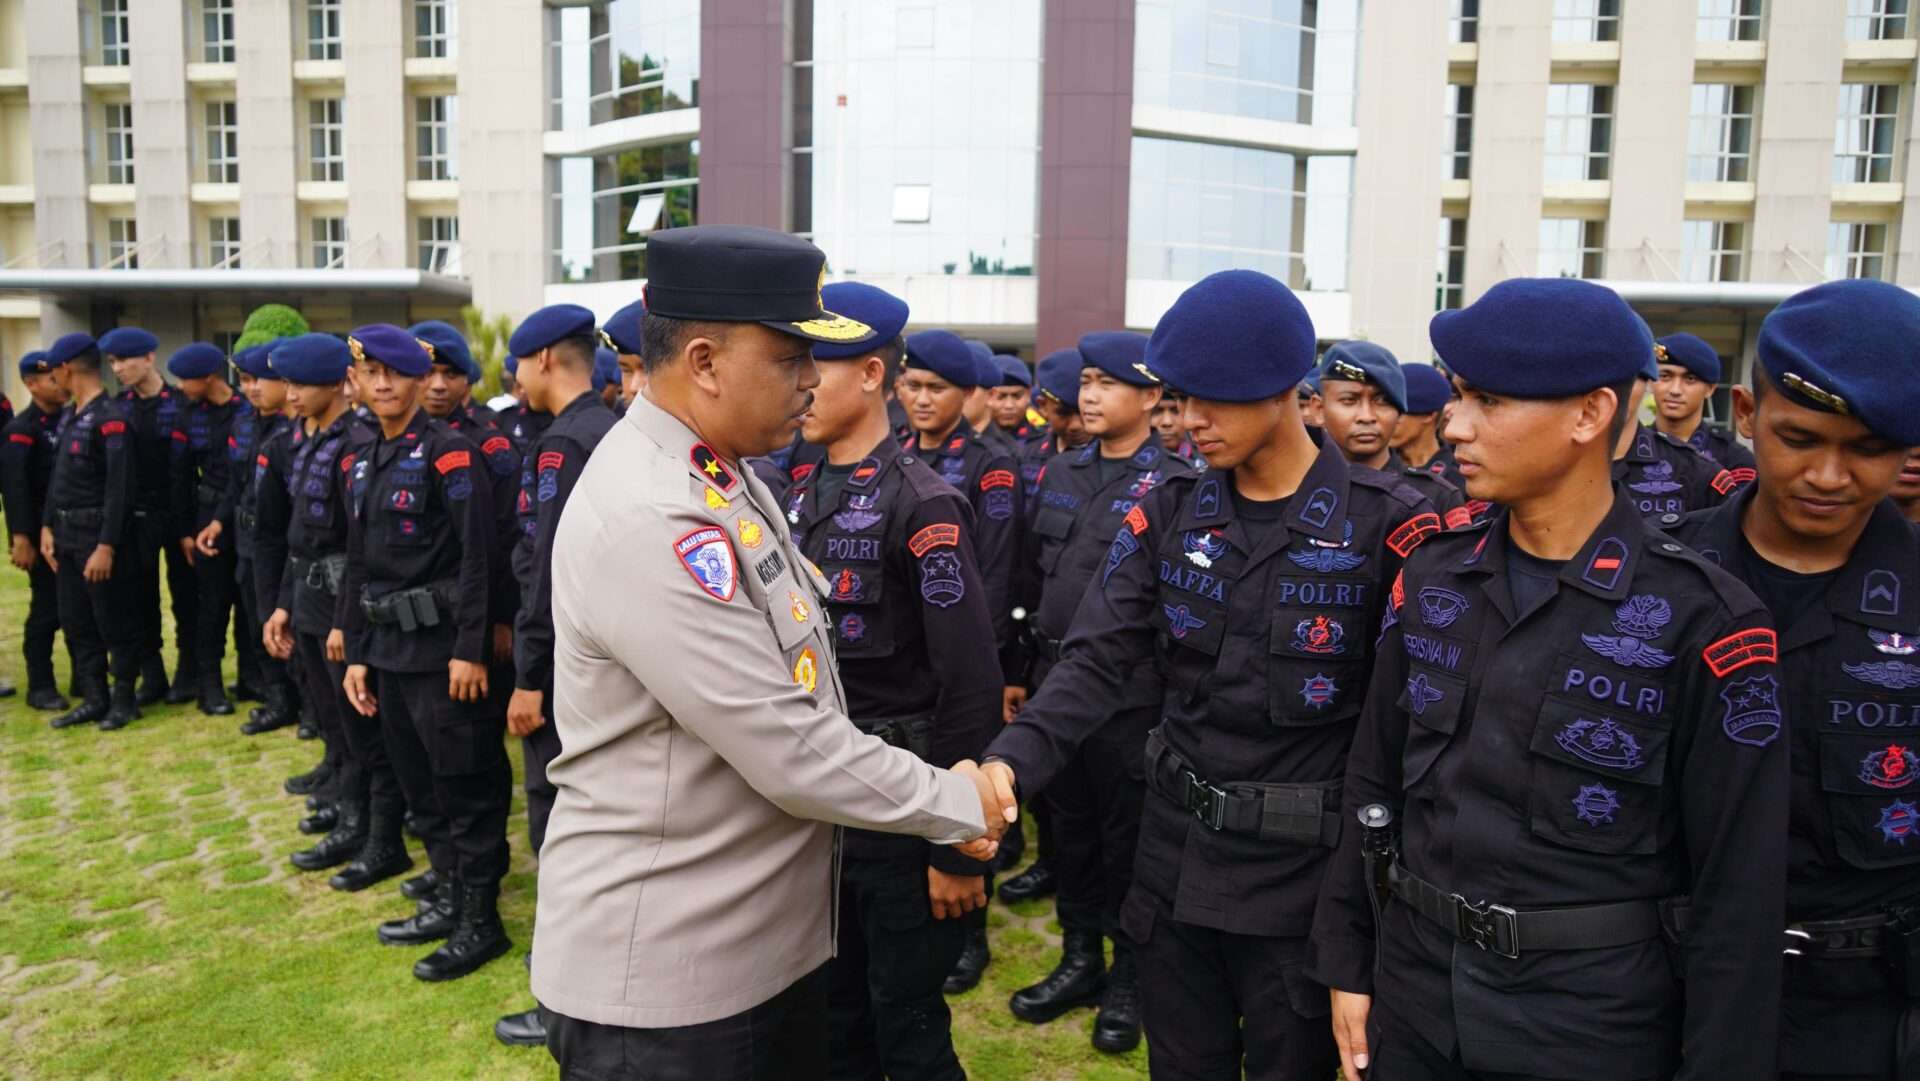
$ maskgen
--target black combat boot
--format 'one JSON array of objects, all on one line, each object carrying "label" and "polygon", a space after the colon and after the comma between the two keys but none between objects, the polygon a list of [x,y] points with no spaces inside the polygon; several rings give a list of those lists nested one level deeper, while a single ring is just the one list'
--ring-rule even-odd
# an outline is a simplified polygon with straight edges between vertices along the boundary
[{"label": "black combat boot", "polygon": [[[291,795],[313,795],[332,778],[332,768],[324,758],[314,768],[304,773],[288,777],[283,784],[283,790]],[[308,809],[317,810],[317,806]]]},{"label": "black combat boot", "polygon": [[1000,885],[997,892],[1000,899],[1009,904],[1042,898],[1053,895],[1057,889],[1057,881],[1046,863],[1036,862],[1031,867]]},{"label": "black combat boot", "polygon": [[340,819],[339,804],[327,804],[301,820],[297,827],[300,833],[308,835],[326,834],[336,828]]},{"label": "black combat boot", "polygon": [[1062,958],[1057,967],[1039,983],[1015,992],[1010,999],[1010,1011],[1019,1019],[1037,1024],[1050,1022],[1076,1007],[1098,1004],[1106,984],[1102,937],[1098,932],[1069,930],[1065,932]]},{"label": "black combat boot", "polygon": [[1142,1034],[1141,1006],[1134,955],[1131,947],[1116,941],[1113,967],[1110,972],[1103,1002],[1096,1015],[1091,1041],[1094,1049],[1111,1054],[1127,1053],[1139,1045]]},{"label": "black combat boot", "polygon": [[65,712],[71,708],[69,701],[60,694],[56,686],[47,683],[47,685],[29,688],[25,701],[28,707],[36,710],[54,712]]},{"label": "black combat boot", "polygon": [[1008,830],[1001,840],[998,851],[993,862],[994,874],[1007,874],[1019,865],[1025,854],[1026,840],[1024,830],[1017,828]]},{"label": "black combat boot", "polygon": [[494,1034],[501,1043],[511,1046],[544,1046],[546,1042],[546,1030],[537,1007],[531,1010],[501,1017],[494,1027]]},{"label": "black combat boot", "polygon": [[50,722],[51,728],[58,729],[96,722],[106,715],[110,707],[110,698],[105,684],[97,684],[85,688],[75,696],[81,698],[80,704],[69,711],[53,718]]},{"label": "black combat boot", "polygon": [[262,695],[246,677],[242,675],[235,683],[228,686],[227,691],[229,699],[236,702],[258,701],[262,700]]},{"label": "black combat boot", "polygon": [[249,711],[249,720],[240,726],[241,734],[252,736],[285,727],[297,723],[297,711],[284,684],[273,684],[267,689],[264,704]]},{"label": "black combat boot", "polygon": [[344,892],[356,892],[410,870],[413,864],[399,833],[397,807],[391,810],[374,807],[369,812],[366,842],[350,862],[329,880],[329,887]]},{"label": "black combat boot", "polygon": [[406,880],[401,884],[400,893],[406,898],[417,901],[431,899],[443,881],[439,873],[431,868],[423,874]]},{"label": "black combat boot", "polygon": [[[190,674],[197,670],[196,665],[188,658],[183,657],[164,699],[167,705],[179,705],[199,701],[203,712],[210,712],[205,709],[206,676],[197,678]],[[221,690],[221,681],[217,672],[211,679],[212,686],[217,695]]]},{"label": "black combat boot", "polygon": [[407,918],[383,922],[377,929],[377,936],[380,942],[387,945],[417,945],[448,938],[454,933],[460,922],[461,896],[456,883],[447,882],[440,887],[429,905]]},{"label": "black combat boot", "polygon": [[142,716],[135,687],[130,681],[115,681],[111,694],[108,712],[96,724],[101,731],[111,731],[123,728]]},{"label": "black combat boot", "polygon": [[435,982],[457,979],[473,972],[488,962],[509,952],[512,946],[499,917],[497,906],[499,887],[497,882],[475,883],[455,882],[444,888],[459,890],[459,921],[451,937],[435,951],[415,964],[413,974],[422,981]]},{"label": "black combat boot", "polygon": [[363,805],[342,804],[332,831],[311,847],[293,854],[290,859],[295,868],[305,871],[315,871],[331,868],[347,863],[363,850],[368,832],[368,815]]},{"label": "black combat boot", "polygon": [[950,995],[960,994],[970,990],[980,982],[991,960],[991,953],[985,929],[981,927],[968,927],[963,949],[953,969],[944,981],[943,992]]},{"label": "black combat boot", "polygon": [[[210,675],[203,675],[199,681],[198,702],[199,711],[210,716],[230,716],[236,711],[225,695],[220,676],[215,673]],[[176,680],[176,692],[180,686]],[[169,703],[173,700],[170,694]]]},{"label": "black combat boot", "polygon": [[135,703],[138,708],[161,703],[170,690],[170,685],[161,655],[155,654],[146,658],[142,663],[138,689],[135,696]]}]

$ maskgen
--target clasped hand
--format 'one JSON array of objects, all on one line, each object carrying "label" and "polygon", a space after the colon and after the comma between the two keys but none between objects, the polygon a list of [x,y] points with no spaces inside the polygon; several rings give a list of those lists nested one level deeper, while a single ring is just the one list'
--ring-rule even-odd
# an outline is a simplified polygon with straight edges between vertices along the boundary
[{"label": "clasped hand", "polygon": [[952,772],[966,777],[974,783],[980,797],[987,834],[956,847],[959,853],[975,860],[990,860],[997,853],[999,840],[1018,817],[1018,805],[1013,772],[1004,762],[994,761],[981,765],[970,760],[964,760],[952,766]]}]

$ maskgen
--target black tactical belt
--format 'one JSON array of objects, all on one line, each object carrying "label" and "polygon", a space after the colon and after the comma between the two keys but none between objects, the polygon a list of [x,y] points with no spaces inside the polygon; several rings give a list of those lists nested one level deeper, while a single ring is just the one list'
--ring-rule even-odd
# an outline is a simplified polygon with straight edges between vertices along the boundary
[{"label": "black tactical belt", "polygon": [[1792,955],[1835,960],[1880,958],[1888,952],[1888,945],[1899,936],[1892,930],[1893,918],[1885,912],[1840,920],[1810,921],[1790,925],[1786,931],[1786,953]]},{"label": "black tactical belt", "polygon": [[290,556],[289,561],[293,568],[301,573],[301,579],[308,588],[331,595],[337,595],[344,576],[347,559],[345,553],[335,553],[315,559]]},{"label": "black tactical belt", "polygon": [[1047,637],[1041,634],[1037,630],[1032,632],[1032,639],[1037,655],[1050,663],[1058,663],[1064,641]]},{"label": "black tactical belt", "polygon": [[934,717],[931,713],[912,716],[874,719],[856,718],[854,723],[863,733],[874,735],[890,745],[908,750],[925,760],[930,752],[930,735]]},{"label": "black tactical belt", "polygon": [[363,592],[360,605],[369,623],[376,625],[397,625],[402,632],[411,633],[418,629],[437,627],[441,622],[441,612],[452,613],[451,595],[454,584],[449,582],[437,582],[430,585],[392,592],[375,599]]},{"label": "black tactical belt", "polygon": [[100,527],[104,522],[104,512],[102,508],[82,508],[78,509],[61,509],[53,511],[57,525],[78,529],[90,529]]},{"label": "black tactical belt", "polygon": [[243,531],[250,533],[255,531],[257,527],[257,515],[254,510],[242,507],[236,509],[237,526]]},{"label": "black tactical belt", "polygon": [[1415,875],[1397,860],[1388,870],[1387,881],[1392,894],[1460,941],[1509,959],[1536,952],[1613,948],[1661,937],[1662,927],[1658,902],[1648,900],[1522,911],[1492,902],[1473,902],[1456,893],[1449,893]]},{"label": "black tactical belt", "polygon": [[200,504],[208,506],[217,505],[225,494],[220,488],[207,484],[196,484],[196,498]]},{"label": "black tactical belt", "polygon": [[1342,782],[1289,785],[1236,782],[1220,785],[1201,778],[1178,753],[1169,748],[1157,728],[1149,734],[1146,746],[1146,777],[1149,788],[1187,810],[1209,829],[1272,841],[1331,848],[1337,845],[1339,833],[1338,808]]}]

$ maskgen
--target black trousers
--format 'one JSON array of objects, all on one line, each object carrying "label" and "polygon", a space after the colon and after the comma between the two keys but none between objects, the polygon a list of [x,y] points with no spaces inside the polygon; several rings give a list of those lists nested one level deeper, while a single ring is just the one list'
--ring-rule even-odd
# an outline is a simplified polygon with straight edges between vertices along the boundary
[{"label": "black trousers", "polygon": [[1058,883],[1057,913],[1065,930],[1097,930],[1121,942],[1118,916],[1131,887],[1144,795],[1144,751],[1147,735],[1160,716],[1157,706],[1125,711],[1101,727],[1050,782],[1044,794],[1054,838],[1051,865]]},{"label": "black trousers", "polygon": [[[237,560],[230,548],[222,548],[215,557],[197,553],[191,568],[195,593],[195,618],[192,657],[197,667],[180,673],[218,680],[221,675],[229,622],[235,602]],[[176,600],[175,609],[177,619],[179,606]]]},{"label": "black trousers", "polygon": [[506,828],[511,796],[511,768],[505,752],[503,722],[490,698],[474,703],[458,703],[449,696],[447,672],[403,673],[374,668],[375,692],[391,764],[435,871],[470,885],[498,883],[508,871],[509,855]]},{"label": "black trousers", "polygon": [[239,659],[239,672],[244,676],[247,672],[248,659],[251,654],[260,682],[252,684],[256,691],[266,692],[276,687],[286,689],[291,699],[292,677],[289,663],[266,654],[261,638],[265,620],[272,613],[260,611],[257,594],[253,560],[247,556],[238,560],[236,575],[236,594],[243,617],[244,628],[236,626],[236,649]]},{"label": "black trousers", "polygon": [[1832,1081],[1920,1081],[1920,1003],[1908,998],[1894,967],[1880,960],[1791,957],[1785,959],[1781,1023],[1781,1079]]},{"label": "black trousers", "polygon": [[542,846],[558,790],[547,778],[546,769],[562,750],[552,714],[552,694],[550,690],[543,700],[543,713],[546,723],[522,739],[523,765],[523,785],[526,795],[530,846],[537,858]]},{"label": "black trousers", "polygon": [[[1538,1075],[1468,1070],[1461,1062],[1457,1047],[1452,1054],[1441,1053],[1410,1026],[1401,1021],[1376,1000],[1368,1025],[1368,1034],[1371,1064],[1366,1072],[1367,1081],[1515,1081],[1549,1081]],[[1618,1081],[1654,1081],[1650,1078],[1622,1078]]]},{"label": "black trousers", "polygon": [[[1240,935],[1176,921],[1160,901],[1140,896],[1128,908],[1128,931],[1136,946],[1151,1073],[1157,1081],[1236,1081],[1243,1076],[1249,1081],[1330,1081],[1337,1067],[1327,991],[1307,979],[1301,969],[1306,939]],[[1369,1070],[1369,1076],[1397,1080],[1397,1075]]]},{"label": "black trousers", "polygon": [[830,1078],[843,1081],[965,1081],[951,1038],[951,1014],[941,987],[960,956],[965,941],[966,919],[934,919],[928,894],[927,843],[917,838],[848,830],[844,839],[839,895],[840,929],[837,955],[828,963]]},{"label": "black trousers", "polygon": [[561,1081],[824,1081],[827,1075],[828,1043],[826,1032],[827,990],[824,965],[763,1004],[724,1019],[688,1026],[648,1029],[628,1028],[578,1020],[541,1008],[550,1053],[559,1065]]},{"label": "black trousers", "polygon": [[357,805],[367,802],[370,780],[348,738],[348,715],[354,713],[347,701],[344,688],[344,665],[326,660],[324,635],[301,633],[295,636],[294,660],[302,672],[325,749],[325,761],[331,768],[333,778],[330,785],[334,799]]},{"label": "black trousers", "polygon": [[[42,557],[37,556],[30,570],[30,600],[23,633],[23,652],[29,691],[56,688],[53,660],[55,637],[61,627],[58,576]],[[72,640],[68,638],[69,661],[75,661],[73,671],[78,672],[77,658],[73,656]]]},{"label": "black trousers", "polygon": [[131,559],[117,553],[112,574],[102,583],[89,583],[82,572],[94,544],[56,546],[59,619],[74,657],[75,671],[84,694],[106,691],[109,669],[115,682],[124,682],[130,689],[140,674],[140,621],[128,618],[138,586]]},{"label": "black trousers", "polygon": [[135,510],[132,529],[135,544],[136,610],[141,622],[140,646],[144,666],[165,665],[162,659],[163,635],[160,576],[164,568],[175,627],[176,671],[197,672],[197,578],[169,525],[165,509]]}]

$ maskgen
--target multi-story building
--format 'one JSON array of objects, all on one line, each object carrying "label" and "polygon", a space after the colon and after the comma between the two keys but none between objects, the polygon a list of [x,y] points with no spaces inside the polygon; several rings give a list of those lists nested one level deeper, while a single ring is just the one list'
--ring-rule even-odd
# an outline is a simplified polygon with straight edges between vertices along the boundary
[{"label": "multi-story building", "polygon": [[1290,283],[1308,304],[1323,338],[1371,337],[1411,360],[1427,358],[1426,320],[1511,275],[1570,274],[1614,285],[1662,332],[1686,328],[1709,338],[1742,372],[1760,317],[1784,295],[1832,276],[1867,276],[1920,285],[1920,212],[1906,191],[1917,46],[1905,0],[812,0],[0,0],[0,348],[10,357],[63,330],[129,321],[219,341],[253,302],[292,296],[321,328],[448,313],[464,302],[515,317],[544,302],[575,300],[606,314],[637,295],[650,231],[701,220],[762,224],[810,235],[828,252],[832,274],[874,282],[908,297],[918,325],[945,325],[1022,351],[1049,350],[1099,326],[1149,328],[1183,287],[1215,269],[1254,266]]}]

